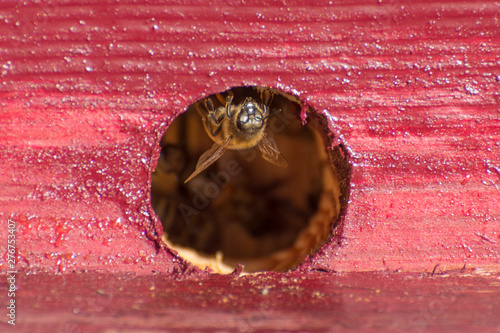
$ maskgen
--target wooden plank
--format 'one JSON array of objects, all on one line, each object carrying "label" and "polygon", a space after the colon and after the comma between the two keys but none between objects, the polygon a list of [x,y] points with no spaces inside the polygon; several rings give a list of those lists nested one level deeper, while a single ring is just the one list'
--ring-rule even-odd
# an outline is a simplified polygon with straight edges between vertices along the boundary
[{"label": "wooden plank", "polygon": [[[29,271],[115,270],[140,272],[185,270],[184,264],[159,243],[160,225],[152,218],[148,189],[149,174],[153,170],[159,153],[157,143],[171,119],[200,97],[239,85],[265,85],[296,94],[320,113],[326,111],[331,117],[331,131],[349,148],[353,169],[351,198],[340,236],[321,250],[305,265],[310,268],[342,271],[396,269],[430,272],[438,262],[441,268],[469,267],[500,271],[500,154],[499,88],[500,74],[500,45],[497,2],[388,1],[294,2],[285,5],[253,1],[222,3],[170,1],[165,3],[69,1],[21,4],[6,1],[0,6],[1,120],[0,180],[2,188],[0,218],[18,222],[18,266]],[[6,230],[0,230],[0,238],[5,239]]]},{"label": "wooden plank", "polygon": [[[134,276],[127,274],[69,274],[61,275],[45,274],[20,276],[19,284],[24,287],[19,298],[19,324],[15,328],[24,331],[61,331],[74,332],[139,330],[144,331],[236,331],[251,332],[258,331],[321,332],[330,331],[349,332],[356,330],[370,332],[389,331],[400,332],[404,331],[461,332],[483,331],[494,332],[500,325],[500,293],[498,275],[482,276],[463,272],[449,272],[445,275],[364,272],[352,273],[272,274],[240,277],[215,275],[208,277],[176,280],[164,275]],[[42,292],[30,287],[38,284],[46,286]]]}]

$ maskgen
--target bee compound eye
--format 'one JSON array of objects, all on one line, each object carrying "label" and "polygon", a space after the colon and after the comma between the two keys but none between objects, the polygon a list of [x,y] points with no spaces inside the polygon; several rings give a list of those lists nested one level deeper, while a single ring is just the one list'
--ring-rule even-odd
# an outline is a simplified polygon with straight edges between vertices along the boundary
[{"label": "bee compound eye", "polygon": [[244,124],[249,122],[250,118],[249,114],[246,112],[242,111],[238,116],[237,123],[240,124]]},{"label": "bee compound eye", "polygon": [[[187,183],[182,183],[195,168],[200,156],[212,148],[213,140],[207,133],[200,118],[199,107],[204,107],[203,100],[192,105],[172,122],[162,139],[161,147],[168,147],[160,157],[166,160],[161,165],[174,165],[171,161],[185,161],[185,168],[165,168],[152,175],[151,200],[152,206],[162,224],[167,246],[173,248],[192,263],[226,273],[232,272],[239,263],[243,264],[246,272],[271,271],[285,271],[298,265],[309,255],[314,253],[334,236],[340,237],[342,217],[346,209],[349,196],[350,167],[348,150],[341,144],[331,148],[332,139],[329,128],[329,119],[311,109],[307,110],[307,124],[303,125],[300,116],[303,105],[297,97],[286,94],[276,89],[257,87],[238,87],[230,90],[234,95],[233,106],[250,98],[257,103],[261,102],[260,89],[267,89],[273,96],[269,109],[281,109],[280,113],[271,113],[265,120],[259,107],[251,102],[241,106],[235,122],[238,129],[246,131],[251,128],[263,127],[274,144],[267,149],[277,149],[288,162],[288,168],[277,167],[261,156],[262,152],[258,149],[236,150],[227,149],[220,158]],[[215,96],[205,96],[213,98],[215,110],[224,110],[225,103]],[[231,121],[227,116],[222,121]]]},{"label": "bee compound eye", "polygon": [[236,121],[236,125],[238,129],[242,132],[246,132],[251,133],[262,128],[263,125],[262,118],[252,117],[246,114],[242,114],[240,115],[239,115]]}]

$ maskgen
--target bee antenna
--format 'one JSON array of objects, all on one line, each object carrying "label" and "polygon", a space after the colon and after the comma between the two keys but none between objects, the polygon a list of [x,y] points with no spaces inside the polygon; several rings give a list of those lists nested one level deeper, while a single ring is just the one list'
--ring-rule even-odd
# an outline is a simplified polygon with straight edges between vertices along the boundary
[{"label": "bee antenna", "polygon": [[270,106],[272,103],[274,99],[274,93],[270,92],[268,92],[265,99],[264,104],[268,106]]}]

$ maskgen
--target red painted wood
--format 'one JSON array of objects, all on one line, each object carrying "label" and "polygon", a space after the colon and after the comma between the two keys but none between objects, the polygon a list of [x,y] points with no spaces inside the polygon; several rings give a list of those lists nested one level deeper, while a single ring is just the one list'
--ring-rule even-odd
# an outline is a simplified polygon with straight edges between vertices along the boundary
[{"label": "red painted wood", "polygon": [[1,123],[1,220],[14,219],[19,225],[18,257],[22,268],[29,270],[65,271],[95,269],[169,272],[184,267],[159,242],[160,225],[152,218],[148,198],[149,175],[158,156],[157,142],[172,117],[200,97],[238,85],[264,85],[295,93],[319,112],[331,114],[333,132],[350,148],[353,171],[351,198],[340,242],[329,243],[310,263],[312,267],[336,271],[396,269],[430,271],[438,262],[443,268],[480,267],[498,272],[500,265],[500,125],[499,101],[500,57],[498,7],[494,1],[473,2],[435,1],[379,2],[366,1],[318,2],[296,1],[285,6],[254,1],[219,4],[172,2],[157,4],[126,2],[105,4],[95,1],[68,1],[24,4],[6,1],[1,4]]},{"label": "red painted wood", "polygon": [[[303,332],[336,329],[462,331],[499,328],[498,275],[500,268],[500,44],[499,7],[496,1],[314,1],[263,2],[259,1],[167,2],[131,1],[64,0],[43,2],[3,1],[0,6],[0,219],[3,226],[9,218],[17,223],[18,315],[20,329],[79,332],[115,328],[180,328],[251,330],[286,328]],[[198,98],[239,85],[264,85],[296,94],[316,110],[331,115],[331,131],[349,148],[353,169],[351,196],[340,237],[328,244],[296,272],[239,278],[197,272],[160,243],[161,228],[149,205],[149,176],[159,155],[158,142],[172,118]],[[7,271],[6,242],[0,242],[0,268]],[[428,276],[434,268],[436,273],[464,267],[470,269],[447,276]],[[318,274],[316,270],[339,271],[343,274]],[[0,240],[7,239],[7,228],[0,228]],[[490,276],[467,276],[473,270]],[[394,270],[428,273],[385,273]],[[53,274],[86,271],[90,274]]]},{"label": "red painted wood", "polygon": [[[257,1],[201,2],[169,1],[165,3],[62,0],[44,3],[4,1],[0,4],[0,214],[2,226],[9,218],[17,223],[17,257],[21,290],[19,320],[30,330],[47,323],[49,329],[59,328],[60,318],[80,330],[113,327],[116,316],[122,316],[121,328],[161,328],[174,321],[183,329],[193,317],[204,319],[199,328],[227,328],[277,328],[287,319],[300,331],[310,330],[393,327],[397,329],[472,330],[478,327],[498,328],[498,277],[419,278],[415,274],[384,277],[384,272],[318,275],[312,271],[371,271],[390,270],[432,272],[464,267],[492,273],[500,271],[500,44],[499,7],[495,1],[314,1],[295,1],[284,4]],[[159,155],[157,142],[174,116],[202,96],[242,85],[264,85],[297,94],[317,111],[331,115],[331,131],[350,149],[353,168],[351,196],[341,235],[328,244],[302,267],[296,278],[272,274],[235,280],[231,277],[197,273],[195,280],[173,282],[172,278],[193,270],[158,241],[162,230],[149,205],[149,176]],[[430,313],[440,292],[459,293],[455,302],[447,304],[440,314]],[[54,272],[105,271],[105,276],[75,275],[54,276]],[[103,305],[92,301],[108,294],[111,287],[114,301]],[[121,281],[113,277],[124,272],[143,275]],[[273,286],[265,298],[259,288],[268,284]],[[1,255],[0,268],[7,271],[6,255]],[[7,228],[0,228],[0,239],[7,239]],[[0,243],[0,251],[6,254],[6,242]],[[148,276],[152,272],[162,272],[161,278]]]},{"label": "red painted wood", "polygon": [[[100,274],[30,275],[20,277],[21,292],[19,313],[20,323],[15,332],[88,332],[121,330],[193,332],[197,330],[205,332],[219,331],[232,332],[276,331],[297,332],[313,332],[362,330],[369,332],[381,331],[410,332],[493,332],[500,327],[500,302],[499,275],[486,277],[465,272],[450,272],[446,275],[378,273],[371,272],[351,273],[274,274],[240,277],[215,275],[208,277],[174,280],[169,276],[156,275],[135,277],[128,274],[106,275]],[[39,284],[46,287],[44,295],[30,286]]]}]

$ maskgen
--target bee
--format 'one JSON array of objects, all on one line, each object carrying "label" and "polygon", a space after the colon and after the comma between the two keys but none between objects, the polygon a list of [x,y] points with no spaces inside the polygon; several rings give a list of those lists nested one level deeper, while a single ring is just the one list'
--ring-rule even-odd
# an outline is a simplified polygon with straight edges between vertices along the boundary
[{"label": "bee", "polygon": [[288,163],[279,151],[275,141],[270,137],[266,128],[267,122],[270,114],[269,107],[272,100],[272,94],[268,92],[263,92],[261,98],[264,103],[260,103],[251,97],[246,97],[242,102],[237,105],[233,104],[234,93],[230,90],[225,98],[220,94],[215,95],[217,99],[221,102],[222,106],[215,108],[211,96],[203,100],[204,108],[198,108],[199,112],[202,117],[203,125],[206,132],[214,143],[210,149],[201,155],[196,165],[195,171],[187,178],[186,183],[210,166],[222,156],[227,149],[240,150],[252,148],[257,146],[260,151],[263,158],[269,162],[280,167],[287,167]]}]

